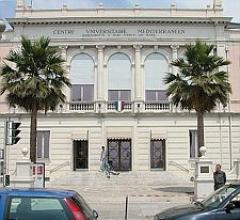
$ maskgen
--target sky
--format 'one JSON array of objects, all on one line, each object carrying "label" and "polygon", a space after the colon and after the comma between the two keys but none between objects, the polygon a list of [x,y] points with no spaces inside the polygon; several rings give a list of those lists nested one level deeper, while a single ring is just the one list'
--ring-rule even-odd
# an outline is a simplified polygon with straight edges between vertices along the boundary
[{"label": "sky", "polygon": [[[49,8],[47,9],[60,8],[64,3],[70,8],[95,8],[99,3],[103,3],[104,7],[117,7],[121,8],[128,7],[128,8],[133,7],[136,3],[145,8],[168,8],[172,2],[176,2],[178,8],[206,8],[207,3],[208,4],[212,5],[213,0],[25,0],[27,5],[30,5],[32,1],[33,8],[44,9]],[[234,22],[240,22],[240,0],[224,0],[224,15],[234,17]],[[0,18],[14,17],[14,15],[16,0],[0,0]]]}]

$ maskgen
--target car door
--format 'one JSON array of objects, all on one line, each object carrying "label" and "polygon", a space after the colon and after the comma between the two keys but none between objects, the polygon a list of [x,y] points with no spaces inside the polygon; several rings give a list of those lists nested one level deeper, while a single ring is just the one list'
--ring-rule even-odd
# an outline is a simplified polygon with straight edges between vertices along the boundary
[{"label": "car door", "polygon": [[[216,215],[216,220],[239,220],[240,218],[240,192],[236,193],[223,208],[217,210]],[[234,204],[235,206],[235,208],[229,209],[227,208],[230,203]]]},{"label": "car door", "polygon": [[214,219],[219,220],[239,220],[240,218],[240,208],[238,208],[231,210],[228,214],[228,211],[227,213],[225,209],[218,210],[216,214],[216,218]]}]

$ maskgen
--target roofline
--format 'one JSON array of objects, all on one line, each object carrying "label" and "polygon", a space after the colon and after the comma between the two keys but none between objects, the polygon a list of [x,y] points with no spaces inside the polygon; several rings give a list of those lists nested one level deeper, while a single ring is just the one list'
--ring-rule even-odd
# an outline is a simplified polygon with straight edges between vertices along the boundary
[{"label": "roofline", "polygon": [[231,30],[240,30],[240,23],[235,22],[231,22],[227,24],[226,29]]},{"label": "roofline", "polygon": [[211,11],[223,11],[223,8],[188,8],[170,7],[172,6],[161,8],[163,7],[139,7],[141,6],[135,7],[105,7],[103,6],[99,7],[79,8],[67,8],[69,7],[57,8],[48,9],[40,8],[33,8],[29,6],[25,8],[16,9],[17,12],[33,12],[31,13],[38,12],[48,12],[67,11],[69,12],[74,11],[97,11],[101,10],[106,11],[117,11],[122,10],[126,11],[143,10],[162,11],[176,10],[181,11],[201,11],[205,12],[206,10]]},{"label": "roofline", "polygon": [[231,22],[232,18],[233,17],[206,17],[202,18],[196,17],[144,17],[61,17],[49,18],[51,17],[43,18],[34,18],[30,17],[28,18],[7,18],[7,20],[11,25],[26,24],[68,24],[91,23],[221,23],[226,24]]}]

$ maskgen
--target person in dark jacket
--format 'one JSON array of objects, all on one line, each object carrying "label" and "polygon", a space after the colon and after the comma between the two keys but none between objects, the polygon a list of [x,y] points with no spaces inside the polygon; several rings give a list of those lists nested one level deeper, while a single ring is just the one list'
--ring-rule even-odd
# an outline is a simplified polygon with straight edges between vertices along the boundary
[{"label": "person in dark jacket", "polygon": [[214,190],[218,190],[220,188],[225,185],[226,181],[226,176],[225,172],[221,170],[221,165],[219,164],[217,164],[215,168],[214,177]]}]

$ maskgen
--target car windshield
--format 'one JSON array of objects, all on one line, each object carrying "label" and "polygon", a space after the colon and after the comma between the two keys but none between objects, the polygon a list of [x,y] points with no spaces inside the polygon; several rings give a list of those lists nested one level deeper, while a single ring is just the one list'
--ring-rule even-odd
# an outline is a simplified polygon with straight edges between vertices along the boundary
[{"label": "car windshield", "polygon": [[202,202],[203,205],[209,207],[215,208],[219,206],[230,194],[236,190],[236,186],[231,186],[225,186],[216,191],[209,196],[203,201]]}]

